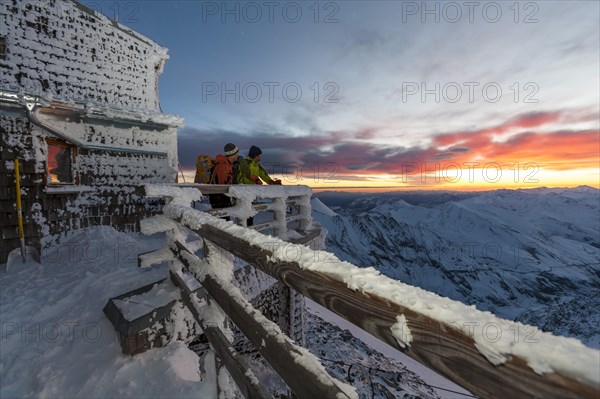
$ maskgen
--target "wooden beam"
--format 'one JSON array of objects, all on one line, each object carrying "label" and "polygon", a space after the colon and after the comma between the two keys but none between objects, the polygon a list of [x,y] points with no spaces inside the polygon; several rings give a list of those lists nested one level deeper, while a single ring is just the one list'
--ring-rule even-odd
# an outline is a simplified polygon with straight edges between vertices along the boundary
[{"label": "wooden beam", "polygon": [[201,191],[202,195],[217,194],[224,194],[228,193],[230,185],[226,185],[204,184],[198,184],[193,187],[200,189],[199,190]]},{"label": "wooden beam", "polygon": [[305,236],[300,238],[289,240],[290,243],[303,245],[318,237],[321,233],[321,229],[317,229],[306,233]]},{"label": "wooden beam", "polygon": [[271,220],[263,223],[257,224],[253,224],[253,225],[248,227],[248,228],[253,230],[260,231],[266,230],[272,228],[274,228],[279,225],[279,222],[275,220]]},{"label": "wooden beam", "polygon": [[172,282],[180,289],[182,301],[188,308],[194,317],[196,321],[201,327],[217,355],[225,366],[236,383],[239,389],[246,399],[272,399],[273,397],[261,383],[251,370],[245,359],[240,355],[218,327],[214,326],[205,326],[194,304],[194,300],[198,294],[202,297],[207,296],[203,288],[192,292],[183,279],[176,273],[169,271]]},{"label": "wooden beam", "polygon": [[[269,211],[273,211],[271,203],[253,203],[252,208],[257,212]],[[229,214],[226,210],[230,208],[218,208],[216,209],[209,209],[204,211],[214,216],[219,217],[228,216]],[[292,201],[287,201],[285,205],[292,205],[295,203]],[[292,215],[298,214],[297,212]]]},{"label": "wooden beam", "polygon": [[[271,220],[266,222],[249,226],[248,228],[258,231],[262,231],[271,228],[275,228],[280,225],[278,220]],[[285,220],[286,225],[289,223],[299,220],[301,220],[305,218],[303,215],[298,214],[294,215],[286,216],[286,222]]]},{"label": "wooden beam", "polygon": [[[340,383],[324,371],[322,372],[303,365],[298,362],[307,356],[302,352],[307,350],[297,346],[285,335],[278,334],[279,329],[276,324],[264,318],[260,312],[254,308],[240,296],[236,296],[219,280],[208,274],[201,282],[206,291],[217,303],[249,340],[264,358],[294,392],[300,398],[312,399],[317,398],[350,398],[339,386]],[[183,264],[189,267],[188,258],[196,256],[186,250],[184,246],[176,242],[178,249],[172,249],[174,253]],[[263,320],[257,321],[256,317]],[[187,256],[182,256],[183,252]]]},{"label": "wooden beam", "polygon": [[[272,262],[272,253],[235,236],[209,225],[204,225],[193,231],[280,281],[413,358],[481,397],[492,398],[543,398],[562,397],[595,399],[599,397],[598,387],[591,386],[564,375],[556,373],[537,374],[529,367],[524,359],[514,356],[500,366],[494,366],[477,350],[474,340],[462,331],[375,295],[349,289],[346,284],[325,274],[300,268],[296,262]],[[409,349],[401,348],[390,330],[398,315],[404,315],[413,338]]]},{"label": "wooden beam", "polygon": [[[200,190],[201,194],[205,195],[212,194],[226,194],[229,190],[230,185],[203,184],[187,183],[176,183],[172,184],[166,184],[169,186],[183,188],[195,188]],[[145,185],[143,186],[138,186],[140,195],[148,196]]]},{"label": "wooden beam", "polygon": [[160,249],[142,253],[138,255],[138,267],[143,268],[147,268],[166,263],[171,262],[173,258],[172,253],[166,248],[162,248]]},{"label": "wooden beam", "polygon": [[216,354],[230,374],[236,383],[238,388],[246,399],[273,399],[273,397],[267,389],[259,382],[258,378],[254,375],[245,359],[239,353],[227,339],[221,330],[216,327],[207,327],[203,330],[214,350]]},{"label": "wooden beam", "polygon": [[208,209],[203,211],[213,216],[218,217],[225,217],[229,216],[229,213],[227,212],[227,208],[219,208],[215,209]]}]

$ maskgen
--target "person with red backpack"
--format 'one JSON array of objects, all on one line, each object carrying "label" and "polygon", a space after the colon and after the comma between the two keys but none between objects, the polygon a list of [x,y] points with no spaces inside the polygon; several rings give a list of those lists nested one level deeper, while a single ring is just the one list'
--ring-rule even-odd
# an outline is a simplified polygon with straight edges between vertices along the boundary
[{"label": "person with red backpack", "polygon": [[[216,184],[229,185],[237,183],[237,169],[240,158],[239,149],[234,143],[227,143],[224,147],[224,153],[216,155],[214,170],[213,168],[210,184]],[[213,194],[208,196],[213,209],[224,208],[234,206],[232,198],[227,196],[224,194]]]}]

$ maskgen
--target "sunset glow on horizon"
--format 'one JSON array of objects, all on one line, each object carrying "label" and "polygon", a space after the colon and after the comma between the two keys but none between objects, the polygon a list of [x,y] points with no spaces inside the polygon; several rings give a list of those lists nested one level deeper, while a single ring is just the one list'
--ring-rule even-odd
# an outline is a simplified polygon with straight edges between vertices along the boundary
[{"label": "sunset glow on horizon", "polygon": [[[396,147],[370,144],[368,139],[355,136],[351,143],[337,148],[335,152],[314,158],[309,162],[286,162],[276,153],[265,150],[262,162],[269,173],[282,180],[284,184],[304,184],[320,190],[327,189],[344,191],[435,190],[480,191],[485,190],[548,187],[575,187],[585,185],[600,189],[600,131],[596,129],[569,129],[570,125],[588,124],[594,115],[583,115],[578,119],[555,112],[520,115],[499,125],[474,131],[445,133],[433,136],[428,146],[400,150]],[[296,148],[303,145],[302,138],[275,138],[278,148]],[[323,145],[327,139],[321,143],[314,139],[314,146]],[[193,179],[193,171],[185,174]]]},{"label": "sunset glow on horizon", "polygon": [[[524,177],[519,181],[514,181],[518,178],[515,165],[509,165],[505,168],[497,169],[497,165],[490,165],[489,169],[450,169],[438,174],[430,173],[395,176],[390,175],[380,176],[376,175],[364,176],[351,176],[358,179],[349,180],[342,176],[323,178],[298,174],[272,174],[271,176],[282,180],[283,185],[308,185],[316,191],[374,192],[435,190],[454,191],[486,191],[502,189],[531,189],[544,187],[549,188],[572,188],[582,186],[589,186],[600,190],[600,169],[587,169],[559,171],[546,170],[542,168],[521,169],[519,173]],[[194,176],[194,171],[184,170],[186,182],[193,182]]]}]

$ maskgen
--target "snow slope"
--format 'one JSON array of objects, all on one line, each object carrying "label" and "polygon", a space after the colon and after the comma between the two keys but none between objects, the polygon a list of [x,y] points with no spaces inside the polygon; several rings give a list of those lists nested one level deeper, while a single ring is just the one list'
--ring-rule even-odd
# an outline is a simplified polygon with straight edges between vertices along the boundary
[{"label": "snow slope", "polygon": [[83,230],[42,258],[43,267],[36,264],[12,265],[9,271],[3,265],[0,274],[0,320],[2,327],[0,353],[0,398],[23,397],[50,398],[56,397],[89,398],[125,397],[206,398],[216,396],[214,366],[210,365],[212,358],[207,356],[206,375],[199,376],[200,358],[181,342],[174,341],[165,347],[151,350],[133,357],[121,353],[121,348],[113,327],[102,311],[108,299],[165,277],[166,268],[141,269],[137,267],[137,254],[161,247],[165,238],[151,238],[124,234],[107,227],[99,227]]},{"label": "snow slope", "polygon": [[[326,248],[342,259],[363,267],[374,266],[383,273],[395,279],[492,312],[502,317],[534,324],[546,331],[578,338],[591,347],[600,348],[600,312],[597,303],[600,291],[600,191],[587,186],[574,189],[499,190],[491,192],[462,194],[433,193],[357,196],[356,200],[336,209],[336,216],[322,209],[322,203],[312,215],[328,230]],[[335,204],[335,196],[330,193],[323,200]]]},{"label": "snow slope", "polygon": [[323,215],[333,217],[337,215],[337,214],[320,201],[318,198],[313,198],[311,201],[312,212],[317,212],[323,214]]}]

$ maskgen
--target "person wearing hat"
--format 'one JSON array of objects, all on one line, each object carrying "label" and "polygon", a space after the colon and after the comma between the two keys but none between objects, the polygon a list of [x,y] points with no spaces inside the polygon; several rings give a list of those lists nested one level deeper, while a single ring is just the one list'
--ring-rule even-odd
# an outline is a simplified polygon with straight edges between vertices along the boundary
[{"label": "person wearing hat", "polygon": [[[237,179],[237,169],[239,158],[243,158],[239,154],[239,149],[234,143],[227,143],[224,147],[224,154],[218,154],[215,159],[215,166],[212,175],[212,184],[219,184],[228,185],[235,184]],[[209,198],[212,208],[224,208],[234,206],[231,198],[223,194],[211,194]]]},{"label": "person wearing hat", "polygon": [[281,180],[272,179],[259,162],[260,162],[262,155],[262,150],[256,146],[251,146],[247,157],[240,161],[237,182],[240,184],[253,184],[262,185],[263,181],[271,185],[281,185]]},{"label": "person wearing hat", "polygon": [[[269,184],[281,185],[281,181],[272,179],[259,162],[261,161],[262,151],[258,146],[251,146],[247,157],[241,160],[239,164],[237,182],[240,184],[253,184],[262,185],[264,181]],[[250,216],[247,220],[247,226],[252,226],[254,218]]]}]

